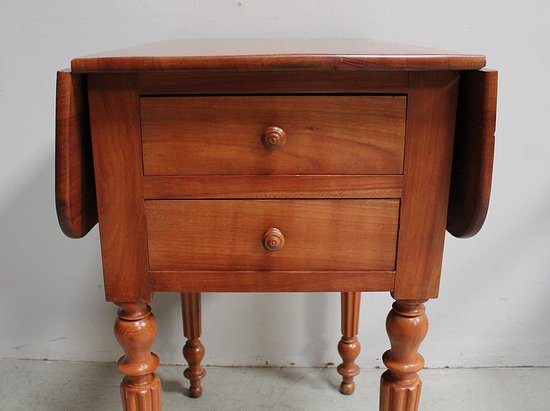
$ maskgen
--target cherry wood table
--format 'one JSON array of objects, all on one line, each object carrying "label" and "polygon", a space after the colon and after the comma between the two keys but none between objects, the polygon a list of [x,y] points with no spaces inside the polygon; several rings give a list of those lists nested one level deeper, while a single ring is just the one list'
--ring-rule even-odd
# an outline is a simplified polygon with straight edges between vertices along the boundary
[{"label": "cherry wood table", "polygon": [[114,332],[125,353],[117,364],[124,377],[121,387],[124,410],[160,410],[160,380],[154,373],[160,359],[150,351],[157,329],[149,305],[153,292],[180,292],[186,342],[182,353],[190,366],[183,373],[190,381],[190,396],[199,397],[205,372],[201,364],[205,351],[201,341],[201,292],[341,292],[342,336],[337,346],[343,362],[336,370],[342,375],[341,393],[351,395],[359,368],[354,362],[361,348],[357,339],[361,291],[389,291],[395,300],[386,322],[391,347],[382,357],[387,369],[381,377],[380,410],[417,410],[422,382],[417,374],[425,362],[417,350],[429,327],[423,303],[438,295],[445,229],[457,237],[471,237],[481,228],[489,205],[495,128],[497,72],[484,69],[485,57],[368,40],[203,40],[171,41],[74,59],[69,70],[57,72],[56,199],[60,227],[68,237],[81,238],[99,221],[106,299],[120,306]]}]

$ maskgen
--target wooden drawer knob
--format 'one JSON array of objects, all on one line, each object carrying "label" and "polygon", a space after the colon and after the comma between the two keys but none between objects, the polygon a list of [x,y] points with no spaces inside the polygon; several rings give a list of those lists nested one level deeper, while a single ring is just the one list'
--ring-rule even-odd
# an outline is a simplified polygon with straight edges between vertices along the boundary
[{"label": "wooden drawer knob", "polygon": [[283,147],[286,142],[287,137],[285,131],[278,127],[274,126],[270,126],[265,129],[262,140],[265,147],[271,150],[277,150]]},{"label": "wooden drawer knob", "polygon": [[264,247],[269,251],[275,251],[279,250],[284,247],[285,242],[285,238],[283,234],[279,229],[275,228],[270,228],[264,233],[263,240]]}]

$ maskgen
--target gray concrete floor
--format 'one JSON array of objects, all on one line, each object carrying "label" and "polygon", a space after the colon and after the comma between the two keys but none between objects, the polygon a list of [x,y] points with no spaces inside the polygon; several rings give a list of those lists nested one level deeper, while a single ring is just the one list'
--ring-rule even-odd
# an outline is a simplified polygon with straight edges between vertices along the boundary
[{"label": "gray concrete floor", "polygon": [[[185,383],[182,376],[183,366],[161,366],[158,371],[163,383],[163,407],[164,411],[177,410],[376,410],[378,398],[378,379],[382,370],[374,369],[363,370],[356,379],[357,387],[354,396],[344,396],[338,393],[339,377],[334,368],[315,369],[307,368],[239,368],[207,367],[207,376],[203,383],[204,395],[198,399],[188,398]],[[120,377],[113,364],[23,360],[0,360],[0,411],[35,410],[46,411],[77,410],[82,411],[95,410],[108,411],[121,409],[118,388]],[[424,381],[421,405],[421,410],[455,410],[459,411],[490,410],[507,411],[550,410],[550,368],[498,368],[494,369],[445,369],[423,370],[421,374]]]}]

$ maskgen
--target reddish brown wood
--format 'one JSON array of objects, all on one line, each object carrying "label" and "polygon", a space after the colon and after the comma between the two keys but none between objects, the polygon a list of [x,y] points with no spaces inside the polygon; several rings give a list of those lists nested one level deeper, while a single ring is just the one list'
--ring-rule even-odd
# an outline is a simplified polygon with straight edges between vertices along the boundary
[{"label": "reddish brown wood", "polygon": [[143,180],[144,195],[146,199],[225,198],[262,198],[266,199],[283,198],[317,198],[321,199],[334,198],[400,198],[402,189],[402,175],[396,175],[326,175],[320,176],[298,175],[285,176],[265,175],[217,175],[215,176],[145,176]]},{"label": "reddish brown wood", "polygon": [[408,100],[406,145],[402,195],[396,277],[393,295],[397,299],[435,298],[438,294],[446,223],[448,198],[451,168],[458,84],[458,72],[416,72],[410,74],[410,88]]},{"label": "reddish brown wood", "polygon": [[62,230],[68,236],[74,238],[82,238],[98,223],[90,132],[86,80],[85,75],[74,74],[69,71],[58,71],[57,75],[56,108],[55,198],[58,220]]},{"label": "reddish brown wood", "polygon": [[144,304],[126,303],[121,303],[114,329],[117,340],[124,350],[125,354],[118,360],[118,368],[125,376],[120,387],[124,411],[161,411],[161,395],[160,380],[154,372],[159,364],[159,358],[150,350],[156,335],[156,321],[148,306]]},{"label": "reddish brown wood", "polygon": [[488,210],[492,177],[495,136],[498,71],[485,70],[483,71],[461,71],[453,163],[453,167],[447,223],[447,230],[456,237],[467,238],[476,234],[482,227]]},{"label": "reddish brown wood", "polygon": [[485,66],[485,57],[480,55],[464,54],[402,44],[363,39],[218,39],[214,40],[174,40],[155,43],[78,58],[72,61],[72,70],[78,72],[189,70],[260,69],[264,70],[281,69],[374,70],[456,70],[479,69]]},{"label": "reddish brown wood", "polygon": [[[181,97],[142,97],[140,101],[144,164],[144,174],[151,175],[250,174],[402,174],[406,109],[406,96],[319,96],[303,95],[298,96],[203,96]],[[267,147],[263,136],[272,126],[282,130],[286,143],[276,143],[277,151]]]},{"label": "reddish brown wood", "polygon": [[[199,271],[302,270],[366,270],[394,270],[395,263],[399,200],[301,200],[158,200],[145,202],[150,270]],[[266,230],[273,227],[280,229],[285,236],[285,246],[277,251],[266,250],[263,244],[263,236]]]},{"label": "reddish brown wood", "polygon": [[277,251],[283,248],[285,244],[285,238],[283,233],[277,228],[272,227],[267,230],[266,231],[263,236],[263,244],[265,249],[269,251]]},{"label": "reddish brown wood", "polygon": [[136,77],[132,75],[93,75],[88,80],[91,118],[92,137],[97,197],[106,299],[112,301],[149,302],[151,298],[147,256],[147,243],[143,202],[141,147],[140,140],[138,96],[136,92]]},{"label": "reddish brown wood", "polygon": [[290,71],[286,70],[218,71],[213,76],[211,71],[201,70],[189,70],[185,71],[168,72],[156,71],[139,73],[139,90],[141,94],[151,95],[230,94],[262,93],[268,94],[323,93],[385,93],[402,94],[408,92],[408,72],[368,71],[328,71],[314,70]]},{"label": "reddish brown wood", "polygon": [[386,327],[392,348],[384,353],[383,360],[388,369],[381,377],[380,394],[380,411],[417,411],[420,399],[421,381],[417,373],[424,367],[424,359],[417,351],[427,332],[428,322],[422,300],[396,301],[386,320]]},{"label": "reddish brown wood", "polygon": [[262,135],[262,142],[267,149],[272,150],[277,150],[282,148],[286,143],[287,138],[284,130],[279,127],[275,126],[268,126],[264,131]]},{"label": "reddish brown wood", "polygon": [[355,362],[361,350],[361,346],[357,336],[359,324],[360,300],[361,296],[361,292],[345,292],[341,294],[341,327],[342,337],[338,345],[338,351],[344,362],[337,367],[338,373],[344,378],[340,386],[340,391],[342,394],[349,395],[353,393],[355,389],[354,377],[358,375],[360,371],[359,367]]},{"label": "reddish brown wood", "polygon": [[193,398],[201,397],[202,393],[201,380],[205,377],[206,373],[205,369],[201,367],[201,362],[204,357],[205,351],[203,344],[200,340],[201,332],[201,293],[181,293],[181,303],[183,323],[184,335],[187,339],[186,343],[183,349],[183,354],[189,366],[184,372],[184,376],[190,381],[189,395]]},{"label": "reddish brown wood", "polygon": [[395,273],[391,271],[288,271],[270,270],[266,271],[157,271],[151,272],[151,284],[153,291],[202,292],[296,292],[300,291],[321,292],[362,291],[391,291],[394,284]]},{"label": "reddish brown wood", "polygon": [[[153,291],[181,291],[186,341],[184,355],[190,365],[185,374],[191,382],[191,397],[201,393],[203,347],[200,341],[200,292],[342,291],[342,338],[339,345],[343,393],[352,393],[359,345],[357,338],[360,291],[390,291],[397,300],[386,322],[392,348],[383,357],[388,368],[381,380],[381,411],[417,409],[421,384],[417,374],[424,363],[417,350],[427,331],[427,322],[422,302],[438,295],[445,226],[458,237],[472,235],[482,224],[489,197],[496,73],[473,72],[486,64],[483,56],[452,53],[370,41],[343,40],[239,40],[171,42],[73,60],[73,70],[86,73],[106,297],[122,305],[115,331],[126,353],[119,366],[126,375],[122,388],[126,411],[157,410],[160,406],[158,378],[153,373],[159,359],[150,352],[155,326],[147,305]],[[73,174],[58,173],[63,199],[60,225],[73,236],[81,236],[94,224],[82,192],[90,187],[79,173],[90,156],[61,141],[59,163]],[[84,77],[61,74],[58,95],[58,129],[62,139],[85,136]],[[453,185],[449,204],[455,124],[457,125]],[[459,80],[461,89],[458,122],[456,117]]]}]

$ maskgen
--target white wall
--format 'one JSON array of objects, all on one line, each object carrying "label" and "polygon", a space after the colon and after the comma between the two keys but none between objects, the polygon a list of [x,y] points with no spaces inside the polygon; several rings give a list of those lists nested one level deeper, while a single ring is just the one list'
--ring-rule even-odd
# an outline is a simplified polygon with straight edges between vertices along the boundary
[{"label": "white wall", "polygon": [[[500,69],[497,146],[492,204],[484,230],[472,240],[447,239],[440,299],[427,303],[431,328],[422,350],[429,366],[483,366],[550,365],[550,147],[548,135],[550,128],[550,7],[542,0],[526,2],[469,0],[449,3],[435,0],[409,1],[322,0],[204,1],[167,0],[163,1],[0,0],[0,357],[111,361],[121,354],[111,332],[116,308],[104,302],[97,228],[86,238],[76,241],[64,237],[57,225],[54,208],[54,108],[55,70],[66,67],[73,56],[170,38],[271,37],[368,37],[488,55],[488,66]],[[339,335],[339,300],[337,294],[206,294],[204,298],[204,340],[207,350],[206,363],[229,365],[294,364],[319,366],[339,360],[335,348]],[[383,321],[392,301],[386,294],[364,294],[360,337],[364,348],[359,361],[362,366],[381,365],[380,356],[388,346]],[[157,294],[153,306],[160,327],[155,349],[166,363],[179,363],[182,338],[178,297],[174,294]]]}]

